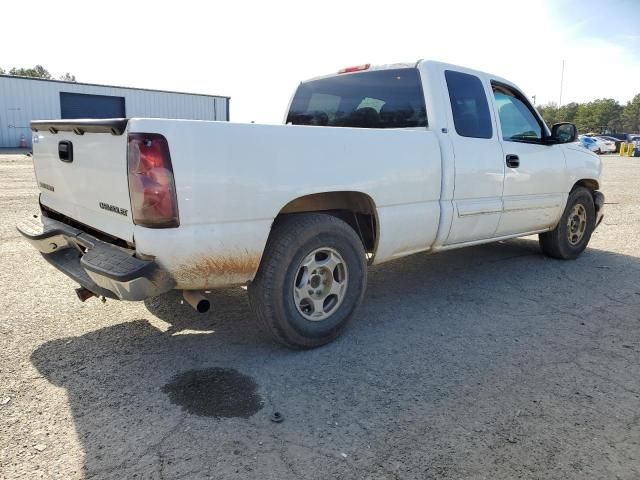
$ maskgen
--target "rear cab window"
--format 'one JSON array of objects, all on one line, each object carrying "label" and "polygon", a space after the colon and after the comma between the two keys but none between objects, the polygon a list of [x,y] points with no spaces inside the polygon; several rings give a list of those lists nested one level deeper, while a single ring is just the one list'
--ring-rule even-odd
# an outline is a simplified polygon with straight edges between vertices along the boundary
[{"label": "rear cab window", "polygon": [[297,90],[292,101],[286,123],[297,125],[312,125],[334,127],[379,128],[411,128],[427,126],[426,106],[419,71],[415,68],[401,68],[397,69],[371,70],[363,72],[344,74],[302,83]]},{"label": "rear cab window", "polygon": [[477,76],[452,70],[446,70],[445,75],[455,128],[458,135],[465,137],[488,139],[493,137],[493,129],[487,97],[481,80]]}]

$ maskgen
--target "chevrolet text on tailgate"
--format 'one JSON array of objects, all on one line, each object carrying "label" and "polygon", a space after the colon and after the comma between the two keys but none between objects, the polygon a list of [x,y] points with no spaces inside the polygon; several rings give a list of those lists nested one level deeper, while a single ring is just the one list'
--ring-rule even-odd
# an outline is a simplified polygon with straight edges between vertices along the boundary
[{"label": "chevrolet text on tailgate", "polygon": [[301,83],[292,99],[284,126],[160,119],[62,120],[32,122],[35,172],[40,191],[40,214],[18,225],[19,231],[38,249],[46,260],[80,284],[77,294],[83,300],[92,296],[139,301],[177,288],[198,312],[210,308],[204,290],[246,284],[253,310],[275,339],[291,347],[310,348],[330,342],[342,332],[363,298],[367,281],[367,267],[418,252],[434,252],[538,233],[542,252],[557,259],[575,259],[585,248],[603,215],[604,196],[600,191],[601,164],[597,156],[577,144],[576,126],[564,122],[549,128],[516,85],[497,76],[437,62],[423,61],[410,64],[354,67]]}]

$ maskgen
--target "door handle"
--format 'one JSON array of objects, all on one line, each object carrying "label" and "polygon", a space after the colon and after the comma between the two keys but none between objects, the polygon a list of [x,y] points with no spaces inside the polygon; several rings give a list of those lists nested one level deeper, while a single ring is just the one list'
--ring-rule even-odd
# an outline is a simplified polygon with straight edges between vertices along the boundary
[{"label": "door handle", "polygon": [[59,159],[64,162],[69,163],[73,163],[73,145],[71,141],[60,141],[58,145],[58,149]]},{"label": "door handle", "polygon": [[519,167],[520,163],[520,161],[518,155],[513,154],[509,154],[507,155],[506,156],[506,163],[507,167],[511,168],[515,168]]}]

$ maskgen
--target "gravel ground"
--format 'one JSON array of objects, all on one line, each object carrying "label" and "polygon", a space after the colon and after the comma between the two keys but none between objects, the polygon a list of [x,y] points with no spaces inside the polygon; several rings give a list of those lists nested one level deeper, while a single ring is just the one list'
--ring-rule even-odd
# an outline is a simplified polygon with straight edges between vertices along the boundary
[{"label": "gravel ground", "polygon": [[[242,289],[228,289],[212,293],[213,312],[199,316],[172,294],[141,303],[78,301],[73,293],[74,283],[48,265],[20,238],[13,225],[37,206],[31,162],[27,157],[3,155],[0,160],[0,246],[2,297],[0,316],[0,478],[83,478],[430,479],[451,478],[640,479],[640,159],[605,158],[606,217],[587,250],[577,261],[553,261],[542,256],[533,237],[429,256],[418,255],[372,268],[365,304],[344,336],[329,346],[311,352],[292,352],[274,345],[255,323]],[[270,421],[275,410],[282,414],[283,423]]]}]

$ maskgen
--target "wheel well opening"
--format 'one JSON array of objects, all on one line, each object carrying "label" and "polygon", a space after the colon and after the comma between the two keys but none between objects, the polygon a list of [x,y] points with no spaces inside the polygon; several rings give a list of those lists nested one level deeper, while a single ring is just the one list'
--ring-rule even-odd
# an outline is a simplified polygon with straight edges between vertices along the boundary
[{"label": "wheel well opening", "polygon": [[374,255],[377,246],[378,232],[378,225],[375,205],[372,199],[364,193],[351,191],[337,191],[312,194],[297,198],[286,205],[280,210],[278,217],[285,215],[305,213],[325,213],[341,219],[351,226],[362,241],[367,254]]},{"label": "wheel well opening", "polygon": [[575,183],[572,189],[572,190],[578,187],[584,187],[592,191],[593,192],[599,189],[599,185],[597,181],[592,179],[582,179]]}]

